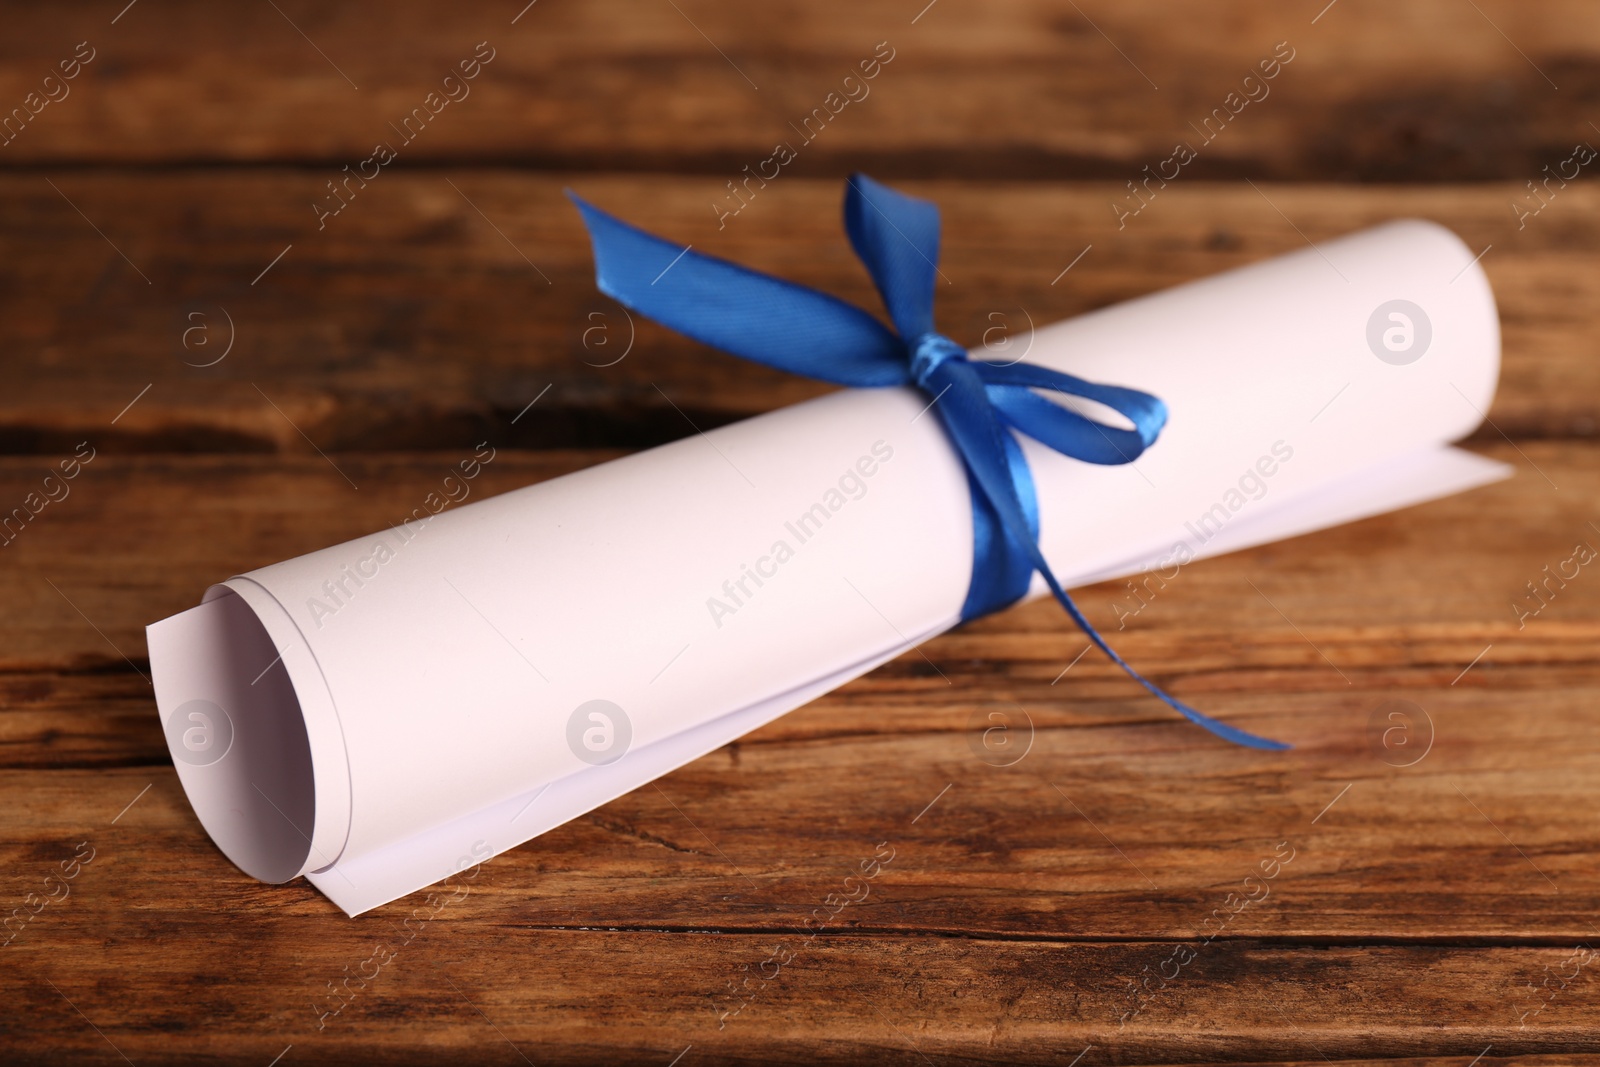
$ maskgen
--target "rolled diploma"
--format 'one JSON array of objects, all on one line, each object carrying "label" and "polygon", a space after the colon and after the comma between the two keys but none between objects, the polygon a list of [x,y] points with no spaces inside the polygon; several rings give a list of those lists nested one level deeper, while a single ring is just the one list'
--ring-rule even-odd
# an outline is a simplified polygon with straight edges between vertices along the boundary
[{"label": "rolled diploma", "polygon": [[[148,628],[152,670],[163,721],[195,699],[215,702],[232,722],[231,750],[213,763],[184,759],[169,725],[176,766],[199,819],[224,853],[249,875],[276,883],[304,874],[352,915],[434,882],[644,783],[956,624],[971,574],[972,510],[968,479],[928,397],[903,388],[839,392],[238,576],[207,591],[204,604]],[[1499,466],[1442,447],[1478,426],[1498,380],[1499,328],[1491,290],[1468,248],[1434,223],[1404,220],[1039,329],[1004,355],[1162,396],[1172,415],[1158,442],[1134,464],[1097,467],[1021,439],[1040,497],[1042,548],[1067,585],[1138,571],[1183,547],[1196,558],[1452,492],[1504,475]],[[1423,309],[1431,334],[1421,357],[1403,366],[1379,359],[1369,341],[1369,322],[1380,305],[1401,298]],[[624,713],[627,753],[602,767],[582,758],[569,726],[580,704],[610,700]]]}]

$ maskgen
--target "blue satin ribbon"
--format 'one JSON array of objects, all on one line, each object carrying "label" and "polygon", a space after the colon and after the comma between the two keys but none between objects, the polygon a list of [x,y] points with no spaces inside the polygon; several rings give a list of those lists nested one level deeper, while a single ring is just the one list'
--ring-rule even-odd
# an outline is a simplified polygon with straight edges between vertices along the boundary
[{"label": "blue satin ribbon", "polygon": [[[892,331],[866,311],[828,295],[665,241],[606,214],[570,193],[591,235],[599,289],[633,310],[705,344],[764,365],[849,387],[915,386],[929,397],[966,469],[973,499],[974,555],[971,580],[961,615],[963,622],[1012,604],[1027,592],[1034,571],[1040,573],[1053,595],[1095,646],[1150,692],[1191,721],[1232,743],[1273,751],[1289,747],[1216,721],[1170,695],[1129,666],[1092,626],[1058,581],[1038,546],[1039,510],[1032,475],[1013,432],[1020,431],[1062,454],[1087,462],[1108,465],[1132,462],[1155,441],[1168,416],[1162,400],[1138,390],[1090,382],[1045,367],[969,359],[965,348],[935,331],[933,304],[940,233],[938,207],[856,174],[849,179],[844,208],[848,238],[876,285],[896,329]],[[1092,400],[1126,417],[1131,430],[1094,421],[1034,393],[1038,389]]]}]

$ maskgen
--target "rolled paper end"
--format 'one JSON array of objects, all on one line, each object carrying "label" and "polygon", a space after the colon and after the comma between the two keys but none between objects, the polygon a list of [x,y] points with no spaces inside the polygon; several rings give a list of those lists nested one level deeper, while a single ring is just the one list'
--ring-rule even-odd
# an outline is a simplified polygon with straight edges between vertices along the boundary
[{"label": "rolled paper end", "polygon": [[333,862],[348,830],[349,802],[348,774],[336,730],[328,735],[333,706],[309,653],[282,626],[292,626],[275,602],[259,590],[215,586],[200,605],[146,628],[156,703],[179,780],[202,826],[226,857],[250,877],[277,884]]}]

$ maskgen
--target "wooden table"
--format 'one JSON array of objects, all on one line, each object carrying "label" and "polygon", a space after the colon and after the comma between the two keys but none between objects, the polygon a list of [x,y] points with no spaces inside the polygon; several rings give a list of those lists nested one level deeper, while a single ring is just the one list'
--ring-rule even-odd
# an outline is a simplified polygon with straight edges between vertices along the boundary
[{"label": "wooden table", "polygon": [[[1596,1062],[1600,580],[1591,566],[1534,602],[1525,587],[1600,539],[1599,197],[1589,176],[1528,188],[1600,134],[1600,23],[1576,0],[1158,4],[865,0],[773,7],[690,2],[395,3],[372,9],[114,0],[69,10],[7,6],[0,106],[55,93],[0,149],[0,511],[22,505],[63,458],[93,452],[75,480],[0,546],[0,880],[16,936],[0,952],[0,1059],[8,1063],[791,1063]],[[1115,636],[1119,649],[1183,698],[1296,749],[1272,756],[1228,746],[1182,723],[1095,655],[1062,674],[1084,643],[1056,607],[1036,603],[967,626],[683,769],[486,864],[466,895],[437,910],[418,894],[351,921],[303,882],[271,887],[245,878],[212,847],[182,796],[154,713],[142,627],[194,603],[207,583],[395,522],[480,440],[500,450],[480,484],[499,492],[823,392],[626,319],[594,290],[588,247],[562,187],[679,240],[876,306],[836,222],[842,175],[860,168],[940,202],[946,217],[940,325],[958,339],[1064,317],[1403,215],[1433,217],[1483,252],[1505,325],[1502,389],[1470,448],[1514,465],[1517,476],[1489,489],[1189,567]],[[1111,207],[1283,42],[1294,58],[1133,218]],[[814,934],[801,922],[875,857],[870,893]],[[1017,706],[1018,763],[988,758],[974,720]],[[728,187],[782,142],[797,153],[733,215]],[[809,142],[794,127],[837,92],[857,95]],[[1091,619],[1112,629],[1121,582],[1082,591]],[[381,140],[400,147],[372,178],[331,191]],[[464,85],[406,141],[390,125]],[[858,64],[892,51],[867,83]]]}]

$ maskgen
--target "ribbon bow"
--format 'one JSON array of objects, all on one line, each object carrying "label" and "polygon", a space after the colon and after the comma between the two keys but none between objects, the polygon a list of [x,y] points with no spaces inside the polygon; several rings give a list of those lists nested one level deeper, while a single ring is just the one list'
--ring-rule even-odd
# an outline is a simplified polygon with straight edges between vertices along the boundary
[{"label": "ribbon bow", "polygon": [[[1018,430],[1064,455],[1095,464],[1130,463],[1155,441],[1168,416],[1162,400],[1138,390],[1091,382],[1040,366],[969,359],[967,350],[934,329],[933,302],[940,233],[939,209],[858,174],[849,179],[844,208],[846,231],[885,303],[895,331],[865,311],[831,296],[663,240],[608,215],[569,192],[591,235],[599,290],[628,307],[700,342],[764,365],[850,387],[915,386],[930,398],[969,475],[975,535],[972,575],[961,617],[965,622],[1021,599],[1038,571],[1057,600],[1096,647],[1155,696],[1196,724],[1229,741],[1258,749],[1288,748],[1213,719],[1173,697],[1133,669],[1108,645],[1061,586],[1038,546],[1039,510],[1031,472],[1013,433]],[[1098,402],[1127,418],[1132,430],[1100,423],[1041,397],[1035,388]]]}]

